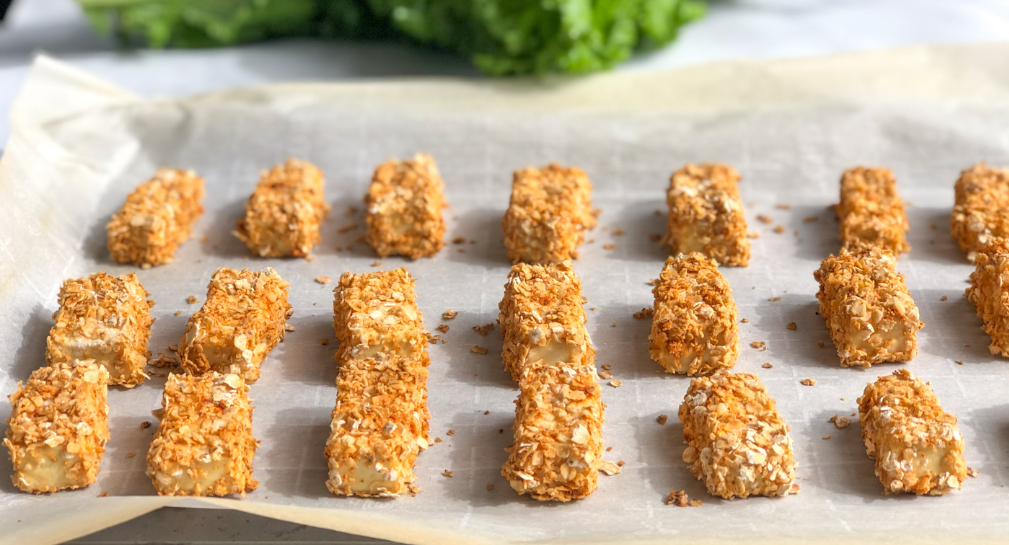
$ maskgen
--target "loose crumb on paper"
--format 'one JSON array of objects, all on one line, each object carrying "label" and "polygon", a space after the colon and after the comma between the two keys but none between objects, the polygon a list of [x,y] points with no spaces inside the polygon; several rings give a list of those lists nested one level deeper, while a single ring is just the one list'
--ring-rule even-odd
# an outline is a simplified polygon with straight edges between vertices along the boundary
[{"label": "loose crumb on paper", "polygon": [[805,385],[806,386],[815,386],[817,382],[815,379],[810,378],[806,378],[801,380],[801,384]]}]

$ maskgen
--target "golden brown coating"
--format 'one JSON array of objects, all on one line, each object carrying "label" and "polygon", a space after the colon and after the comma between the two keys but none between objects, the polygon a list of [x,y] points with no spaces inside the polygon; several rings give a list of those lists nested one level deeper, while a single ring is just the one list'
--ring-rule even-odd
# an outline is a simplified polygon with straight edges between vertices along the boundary
[{"label": "golden brown coating", "polygon": [[839,356],[841,367],[858,366],[870,367],[879,362],[908,362],[917,354],[916,332],[924,325],[919,318],[919,311],[907,289],[903,275],[896,272],[894,255],[878,247],[866,247],[853,253],[843,248],[837,256],[832,255],[823,260],[820,269],[813,273],[820,286],[817,296],[820,302],[819,312],[825,319]]},{"label": "golden brown coating", "polygon": [[124,205],[113,216],[107,226],[108,237],[107,244],[112,260],[121,263],[130,263],[146,268],[172,262],[176,248],[191,236],[192,227],[203,213],[204,180],[191,171],[163,168],[158,170],[152,179],[142,184],[128,196]]},{"label": "golden brown coating", "polygon": [[976,252],[992,237],[1009,237],[1009,169],[996,169],[981,163],[961,172],[955,186],[955,203],[951,217],[951,231],[954,239],[971,262],[975,261]]},{"label": "golden brown coating", "polygon": [[883,485],[886,494],[906,492],[918,494],[942,495],[954,488],[959,489],[967,476],[968,469],[963,457],[964,443],[957,425],[956,417],[943,411],[937,398],[928,384],[915,377],[908,370],[900,369],[867,385],[862,396],[858,400],[862,437],[869,456],[875,460],[875,472]]},{"label": "golden brown coating", "polygon": [[147,347],[153,321],[149,310],[153,302],[146,299],[149,295],[133,273],[117,277],[100,272],[83,279],[69,279],[64,282],[59,293],[59,309],[52,315],[55,322],[48,336],[46,358],[49,363],[88,359],[96,361],[108,371],[109,383],[129,387],[142,383],[147,376],[145,370],[150,353]]},{"label": "golden brown coating", "polygon": [[965,290],[965,294],[970,302],[974,304],[977,314],[983,321],[983,329],[990,337],[992,341],[989,347],[991,353],[1009,357],[1009,294],[1009,289],[1003,280],[1009,273],[1009,240],[999,237],[990,237],[980,248],[975,257],[976,269],[970,276],[971,286]]},{"label": "golden brown coating", "polygon": [[855,167],[845,171],[840,182],[840,203],[838,207],[838,215],[840,222],[840,239],[844,248],[853,250],[865,245],[878,246],[896,255],[911,250],[904,234],[909,230],[909,225],[905,212],[904,205],[897,192],[896,181],[892,172],[886,168]]},{"label": "golden brown coating", "polygon": [[330,208],[324,198],[324,180],[322,172],[313,164],[289,158],[285,163],[277,165],[262,173],[259,183],[245,206],[245,217],[237,223],[234,234],[245,243],[254,254],[261,257],[281,257],[286,256],[307,257],[315,244],[320,241],[320,227]]},{"label": "golden brown coating", "polygon": [[693,378],[678,413],[687,446],[682,457],[690,466],[693,475],[704,482],[709,493],[724,498],[744,498],[751,495],[782,496],[790,493],[795,477],[796,463],[793,456],[792,443],[787,426],[761,381],[754,375],[746,373],[735,374],[721,371],[709,377]]},{"label": "golden brown coating", "polygon": [[578,257],[577,247],[582,243],[585,232],[595,226],[597,211],[592,210],[591,197],[592,185],[587,175],[580,169],[574,167],[566,168],[556,164],[551,164],[541,169],[531,167],[515,172],[509,206],[503,218],[504,242],[509,259],[514,263],[557,263]]},{"label": "golden brown coating", "polygon": [[519,494],[527,494],[539,501],[569,501],[587,497],[597,488],[604,447],[602,436],[603,413],[604,407],[594,365],[552,365],[542,362],[525,368],[519,382],[521,392],[516,402],[516,417],[513,427],[514,441],[506,450],[510,455],[501,473]]},{"label": "golden brown coating", "polygon": [[672,175],[666,199],[669,206],[668,227],[668,240],[673,254],[698,252],[726,266],[747,266],[750,258],[750,244],[746,236],[746,223],[738,188],[740,176],[736,170],[730,166],[721,164],[687,164]]},{"label": "golden brown coating", "polygon": [[332,414],[331,434],[325,448],[329,471],[327,487],[336,496],[391,497],[413,490],[415,477],[413,470],[418,453],[428,446],[427,382],[429,359],[425,329],[417,306],[413,279],[404,268],[398,270],[360,274],[344,273],[334,291],[334,326],[340,346],[335,358],[338,362],[336,406]]},{"label": "golden brown coating", "polygon": [[542,265],[517,264],[512,267],[500,307],[499,319],[504,338],[503,357],[505,367],[520,386],[513,429],[514,441],[506,450],[511,454],[501,472],[513,489],[541,501],[568,501],[586,497],[597,488],[598,472],[604,464],[601,430],[604,407],[594,365],[594,353],[586,327],[586,318],[580,280],[574,272],[570,260],[556,264]]},{"label": "golden brown coating", "polygon": [[248,394],[249,387],[238,374],[222,374],[211,371],[199,376],[170,373],[166,383],[162,402],[163,412],[160,423],[147,455],[147,474],[159,495],[168,496],[222,496],[232,494],[245,494],[259,486],[252,476],[252,463],[258,444],[252,433],[252,408]]},{"label": "golden brown coating", "polygon": [[667,372],[691,375],[707,374],[734,366],[739,354],[739,336],[738,311],[728,282],[719,271],[715,261],[697,252],[668,258],[660,276],[658,284],[653,288],[654,300],[652,327],[649,337],[651,358],[661,364]]},{"label": "golden brown coating", "polygon": [[367,232],[364,240],[381,256],[401,255],[414,259],[434,256],[444,245],[445,222],[443,216],[443,209],[446,205],[443,192],[443,183],[434,160],[430,155],[419,153],[411,160],[392,159],[377,167],[365,199]]},{"label": "golden brown coating", "polygon": [[569,260],[555,265],[539,265],[517,264],[512,267],[499,308],[499,320],[504,339],[502,354],[504,365],[514,380],[518,381],[524,367],[542,361],[549,365],[557,362],[575,365],[592,365],[595,353],[586,328],[586,316],[580,278],[575,273]]},{"label": "golden brown coating", "polygon": [[254,383],[260,376],[261,363],[277,344],[284,339],[286,321],[291,313],[288,297],[289,284],[272,269],[260,272],[220,268],[214,274],[208,288],[206,300],[202,308],[190,317],[179,348],[180,365],[188,374],[199,375],[212,370],[222,374],[237,373],[248,383]]},{"label": "golden brown coating", "polygon": [[108,373],[105,368],[91,360],[76,360],[71,362],[58,362],[38,369],[32,373],[26,384],[19,384],[16,392],[10,396],[11,410],[4,445],[9,449],[14,471],[11,482],[25,492],[44,493],[85,487],[95,482],[106,443],[109,438],[107,391]]}]

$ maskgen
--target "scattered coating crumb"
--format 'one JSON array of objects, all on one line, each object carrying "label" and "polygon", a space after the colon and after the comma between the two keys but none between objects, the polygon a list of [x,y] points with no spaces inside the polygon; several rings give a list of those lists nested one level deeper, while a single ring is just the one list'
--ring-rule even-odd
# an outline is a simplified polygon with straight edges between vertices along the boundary
[{"label": "scattered coating crumb", "polygon": [[472,329],[480,334],[480,335],[485,336],[495,327],[495,324],[493,322],[478,326],[473,326]]},{"label": "scattered coating crumb", "polygon": [[615,388],[622,386],[622,381],[618,380],[609,380],[609,385]]},{"label": "scattered coating crumb", "polygon": [[457,317],[459,313],[456,311],[449,309],[451,310],[446,310],[442,315],[442,319],[445,320],[451,320]]},{"label": "scattered coating crumb", "polygon": [[765,224],[769,224],[773,223],[773,219],[771,217],[764,215],[757,215],[756,218],[761,222]]},{"label": "scattered coating crumb", "polygon": [[444,334],[446,333],[450,330],[450,326],[446,324],[439,324],[435,329],[440,332]]},{"label": "scattered coating crumb", "polygon": [[834,424],[837,429],[842,429],[846,427],[850,424],[851,420],[850,418],[836,415],[834,415],[827,421]]},{"label": "scattered coating crumb", "polygon": [[663,414],[658,416],[656,420],[658,424],[663,425],[667,423],[668,419],[668,415]]},{"label": "scattered coating crumb", "polygon": [[754,341],[750,343],[751,348],[759,349],[764,348],[766,343],[762,341]]},{"label": "scattered coating crumb", "polygon": [[767,362],[763,364],[762,363],[762,368],[769,369],[773,368],[773,366],[771,363]]},{"label": "scattered coating crumb", "polygon": [[945,295],[944,295],[939,299],[942,301],[947,301],[948,299],[949,298]]},{"label": "scattered coating crumb", "polygon": [[815,386],[817,382],[815,379],[807,378],[801,380],[801,384],[805,385],[806,386]]},{"label": "scattered coating crumb", "polygon": [[447,469],[443,471],[442,475],[449,478],[452,478],[454,474],[453,473],[453,472]]},{"label": "scattered coating crumb", "polygon": [[633,314],[634,319],[643,319],[652,316],[654,313],[654,307],[645,307],[638,311]]},{"label": "scattered coating crumb", "polygon": [[331,278],[327,276],[319,276],[315,278],[315,282],[316,282],[323,285],[327,284],[331,282]]},{"label": "scattered coating crumb", "polygon": [[195,304],[198,302],[198,298],[192,295],[189,295],[185,301],[189,304]]},{"label": "scattered coating crumb", "polygon": [[789,322],[786,326],[787,329],[792,331],[797,330],[797,324],[794,322]]},{"label": "scattered coating crumb", "polygon": [[786,232],[788,230],[782,225],[778,225],[774,227],[773,232],[777,233],[778,234],[782,234]]},{"label": "scattered coating crumb", "polygon": [[483,355],[488,353],[488,349],[477,345],[472,345],[471,348],[471,352],[474,353]]}]

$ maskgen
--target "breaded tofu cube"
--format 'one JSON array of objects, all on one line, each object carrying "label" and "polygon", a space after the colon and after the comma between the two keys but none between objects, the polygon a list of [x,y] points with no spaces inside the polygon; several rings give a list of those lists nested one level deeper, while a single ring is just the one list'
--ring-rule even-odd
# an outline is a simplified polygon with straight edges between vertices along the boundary
[{"label": "breaded tofu cube", "polygon": [[816,297],[820,300],[819,312],[825,319],[843,367],[858,366],[869,367],[880,362],[908,362],[918,353],[916,332],[924,325],[919,318],[919,311],[906,287],[903,275],[896,272],[894,255],[875,246],[852,252],[844,249],[836,256],[832,255],[825,259],[814,275],[821,287]]},{"label": "breaded tofu cube", "polygon": [[91,360],[75,360],[70,362],[58,362],[38,369],[32,373],[26,384],[18,386],[18,390],[10,396],[11,410],[4,445],[9,449],[14,471],[12,478],[13,484],[24,492],[45,493],[85,487],[95,482],[109,436],[107,391],[108,373],[103,366]]},{"label": "breaded tofu cube", "polygon": [[199,376],[171,373],[167,379],[162,402],[163,412],[159,426],[148,451],[146,472],[158,494],[165,496],[221,496],[240,493],[244,498],[247,491],[254,490],[258,484],[252,477],[252,462],[258,445],[252,434],[252,410],[246,383],[238,374],[222,374],[212,371]]},{"label": "breaded tofu cube", "polygon": [[917,494],[942,495],[953,489],[960,489],[967,476],[968,469],[963,456],[964,442],[957,425],[956,417],[944,411],[928,383],[922,381],[903,368],[868,384],[858,401],[862,437],[869,456],[875,460],[875,471],[884,487],[885,494],[908,492]]},{"label": "breaded tofu cube", "polygon": [[59,294],[59,308],[53,316],[55,323],[48,336],[46,358],[49,363],[89,359],[107,368],[110,384],[131,387],[141,384],[146,377],[145,369],[150,353],[147,347],[153,321],[150,311],[153,302],[146,299],[149,295],[134,273],[116,277],[100,271],[86,278],[65,280]]}]

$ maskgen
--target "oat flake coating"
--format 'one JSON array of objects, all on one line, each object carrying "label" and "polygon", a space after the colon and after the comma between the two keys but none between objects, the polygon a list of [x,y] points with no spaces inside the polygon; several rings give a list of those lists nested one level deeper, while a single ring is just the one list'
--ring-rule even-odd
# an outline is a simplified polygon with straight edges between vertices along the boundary
[{"label": "oat flake coating", "polygon": [[312,163],[290,159],[263,172],[257,187],[245,207],[245,217],[237,223],[234,234],[247,245],[254,254],[261,257],[281,257],[286,256],[307,257],[315,244],[321,240],[319,232],[322,223],[330,208],[324,198],[324,178],[322,172]]},{"label": "oat flake coating", "polygon": [[414,259],[434,256],[444,245],[445,222],[443,216],[443,209],[446,205],[443,193],[443,183],[434,160],[430,155],[419,153],[411,160],[390,160],[377,167],[365,199],[367,230],[365,240],[379,256],[401,255]]},{"label": "oat flake coating", "polygon": [[59,309],[52,315],[55,322],[47,339],[46,359],[49,363],[88,359],[94,360],[108,370],[109,384],[134,387],[147,377],[145,370],[150,353],[147,347],[153,321],[150,312],[151,301],[146,300],[149,295],[133,273],[117,277],[98,272],[86,278],[65,280],[59,294]]},{"label": "oat flake coating", "polygon": [[673,254],[698,252],[726,266],[747,266],[750,258],[750,244],[746,237],[746,224],[738,187],[740,176],[731,166],[720,164],[688,164],[672,175],[667,196],[669,209],[668,222],[668,240]]},{"label": "oat flake coating", "polygon": [[580,278],[574,272],[571,261],[554,265],[539,265],[517,264],[512,267],[499,308],[499,320],[504,339],[502,357],[506,369],[517,382],[520,378],[524,367],[542,360],[548,365],[559,362],[575,365],[592,365],[595,353],[586,328],[586,315]]},{"label": "oat flake coating", "polygon": [[414,465],[419,452],[428,446],[427,380],[429,360],[426,331],[417,305],[413,279],[405,269],[361,274],[344,273],[334,291],[334,327],[340,346],[335,358],[338,362],[336,406],[332,414],[331,432],[325,451],[329,469],[327,488],[334,494],[343,496],[390,497],[414,490]]},{"label": "oat flake coating", "polygon": [[865,245],[878,246],[896,255],[911,250],[904,235],[909,229],[909,224],[905,213],[904,204],[897,193],[896,181],[891,170],[882,168],[855,167],[844,172],[840,184],[840,202],[838,209],[840,239],[844,248],[853,250]]},{"label": "oat flake coating", "polygon": [[272,269],[261,272],[220,268],[214,274],[208,288],[206,300],[201,309],[190,317],[178,351],[182,368],[189,374],[199,375],[213,370],[223,374],[234,373],[241,375],[245,382],[254,383],[260,376],[261,363],[277,344],[284,339],[286,321],[291,312],[288,297],[289,284]]},{"label": "oat flake coating", "polygon": [[44,493],[85,487],[95,482],[109,436],[107,392],[108,373],[104,367],[91,360],[75,360],[71,362],[58,362],[40,368],[32,373],[26,384],[19,383],[17,391],[9,397],[11,409],[4,445],[9,449],[14,471],[11,482],[25,492]]},{"label": "oat flake coating", "polygon": [[990,337],[992,341],[989,347],[991,353],[1009,357],[1009,291],[1004,280],[1009,277],[1009,240],[999,237],[990,237],[977,253],[975,261],[976,267],[970,278],[971,286],[966,289],[965,294],[970,302],[974,304],[977,314],[983,321],[983,329]]},{"label": "oat flake coating", "polygon": [[191,171],[163,168],[158,170],[152,179],[142,184],[128,196],[124,205],[113,216],[107,226],[107,244],[112,260],[121,263],[131,263],[145,268],[166,264],[173,260],[176,249],[191,236],[192,227],[203,213],[204,180]]},{"label": "oat flake coating", "polygon": [[667,372],[690,375],[709,374],[718,370],[733,368],[739,355],[738,312],[728,282],[719,271],[716,262],[697,252],[668,258],[660,276],[659,283],[653,288],[654,308],[650,337],[650,357],[661,364]]},{"label": "oat flake coating", "polygon": [[585,231],[595,227],[597,211],[592,210],[591,199],[592,185],[588,177],[581,169],[552,164],[540,169],[531,167],[515,172],[509,206],[503,218],[504,242],[509,259],[514,263],[557,263],[578,257],[577,247],[582,243]]},{"label": "oat flake coating", "polygon": [[709,377],[693,378],[678,413],[687,446],[683,455],[684,461],[690,464],[691,473],[704,483],[709,493],[724,498],[744,498],[751,495],[782,496],[789,494],[795,479],[795,462],[787,426],[761,381],[753,374],[720,371]]},{"label": "oat flake coating", "polygon": [[955,203],[951,217],[951,231],[954,239],[972,263],[975,259],[976,253],[992,236],[1009,237],[1009,169],[996,169],[981,163],[963,171],[955,186]]},{"label": "oat flake coating", "polygon": [[574,272],[570,260],[554,265],[517,264],[512,267],[501,304],[499,319],[504,337],[503,358],[505,366],[520,386],[513,429],[514,441],[506,450],[510,454],[502,473],[513,489],[541,501],[568,501],[586,497],[597,488],[598,471],[603,468],[603,444],[601,432],[604,407],[594,365],[594,353],[586,327],[586,318],[580,280]]},{"label": "oat flake coating", "polygon": [[820,286],[817,296],[820,302],[819,312],[825,319],[843,367],[858,366],[869,367],[880,362],[908,362],[917,354],[916,332],[924,325],[919,318],[919,311],[907,289],[903,276],[896,271],[893,255],[877,247],[866,247],[853,253],[843,248],[837,256],[832,255],[822,261],[821,268],[813,273]]},{"label": "oat flake coating", "polygon": [[245,494],[259,486],[252,476],[252,462],[258,445],[252,434],[252,408],[248,394],[249,387],[238,374],[222,374],[211,371],[199,376],[170,373],[166,383],[163,398],[163,415],[147,455],[147,472],[159,496],[222,496],[232,494]]},{"label": "oat flake coating", "polygon": [[598,487],[598,473],[602,466],[604,449],[602,430],[604,405],[601,401],[601,389],[596,379],[596,371],[593,365],[550,365],[543,362],[525,368],[519,381],[520,393],[516,403],[516,417],[513,427],[514,441],[507,449],[509,457],[501,473],[519,494],[527,494],[539,501],[567,501],[585,498]]},{"label": "oat flake coating", "polygon": [[875,471],[884,487],[885,494],[906,492],[918,494],[941,495],[955,488],[959,489],[966,478],[968,469],[963,457],[964,443],[957,425],[956,417],[943,411],[937,398],[928,384],[915,377],[908,370],[900,369],[867,385],[862,396],[858,400],[862,437],[869,456],[875,460]]}]

